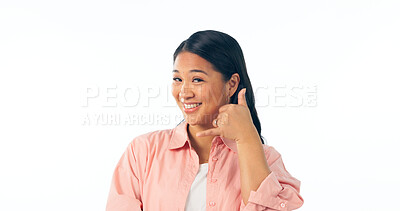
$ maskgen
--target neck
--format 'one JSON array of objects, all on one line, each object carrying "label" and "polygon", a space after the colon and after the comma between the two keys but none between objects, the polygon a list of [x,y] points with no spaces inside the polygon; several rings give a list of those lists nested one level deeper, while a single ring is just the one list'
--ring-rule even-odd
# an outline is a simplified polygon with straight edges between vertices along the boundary
[{"label": "neck", "polygon": [[188,125],[188,134],[192,147],[194,148],[198,155],[200,159],[208,159],[209,154],[211,147],[211,143],[214,137],[212,136],[197,137],[196,134],[198,132],[213,128],[215,128],[211,125],[212,126],[194,125]]}]

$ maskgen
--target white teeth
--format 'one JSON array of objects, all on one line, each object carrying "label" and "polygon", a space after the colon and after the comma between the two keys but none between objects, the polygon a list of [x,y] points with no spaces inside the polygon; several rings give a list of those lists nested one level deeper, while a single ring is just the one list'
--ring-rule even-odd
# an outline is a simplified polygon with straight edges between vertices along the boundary
[{"label": "white teeth", "polygon": [[191,109],[189,108],[194,108],[200,105],[202,103],[199,103],[195,104],[184,104],[184,107],[188,109],[188,108]]}]

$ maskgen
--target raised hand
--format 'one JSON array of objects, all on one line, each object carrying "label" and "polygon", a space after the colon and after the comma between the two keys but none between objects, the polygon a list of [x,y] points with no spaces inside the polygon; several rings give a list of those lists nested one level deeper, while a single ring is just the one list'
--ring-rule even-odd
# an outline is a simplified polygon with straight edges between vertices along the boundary
[{"label": "raised hand", "polygon": [[219,113],[216,119],[213,120],[213,124],[214,128],[203,131],[197,133],[196,136],[200,137],[203,136],[221,136],[233,140],[237,142],[244,138],[246,134],[253,133],[258,133],[253,123],[250,111],[247,105],[245,94],[246,90],[244,87],[238,94],[238,104],[228,104],[224,105],[219,108]]}]

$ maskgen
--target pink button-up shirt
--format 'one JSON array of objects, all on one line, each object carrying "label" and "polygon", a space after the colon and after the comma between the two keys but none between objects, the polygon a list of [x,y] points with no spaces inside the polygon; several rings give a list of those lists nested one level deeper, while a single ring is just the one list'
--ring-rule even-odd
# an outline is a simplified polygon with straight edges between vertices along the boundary
[{"label": "pink button-up shirt", "polygon": [[[199,168],[199,158],[189,141],[187,130],[188,123],[184,121],[172,129],[155,131],[136,137],[129,145],[119,161],[114,172],[107,204],[106,211],[161,211],[165,210],[172,211],[184,211],[186,200],[191,187]],[[247,205],[242,201],[240,182],[240,173],[236,142],[216,135],[212,141],[208,164],[206,201],[208,210],[225,211],[246,210],[251,211],[260,210],[293,210],[303,205],[303,200],[299,193],[300,181],[290,175],[286,169],[279,153],[271,146],[263,145],[265,153],[271,172],[264,180],[256,191],[251,191]]]}]

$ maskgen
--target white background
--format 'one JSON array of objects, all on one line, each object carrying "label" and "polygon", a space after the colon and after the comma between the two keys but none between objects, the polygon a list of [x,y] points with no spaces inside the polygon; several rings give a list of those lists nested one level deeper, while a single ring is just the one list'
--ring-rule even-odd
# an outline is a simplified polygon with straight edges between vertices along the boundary
[{"label": "white background", "polygon": [[[117,162],[128,144],[133,138],[146,132],[174,127],[180,120],[181,113],[171,98],[169,87],[172,80],[172,55],[179,43],[198,30],[212,29],[229,33],[240,43],[244,52],[253,88],[261,88],[256,97],[264,138],[282,154],[287,170],[302,182],[301,192],[306,204],[299,210],[400,210],[398,200],[400,184],[399,158],[399,111],[400,29],[400,1],[375,0],[307,1],[174,1],[5,1],[0,2],[0,118],[0,210],[9,211],[19,210],[62,211],[104,210],[113,171]],[[125,124],[113,121],[111,116],[152,118],[152,114],[162,117],[163,122]],[[140,90],[129,99],[139,99],[137,105],[128,108],[123,94],[125,90]],[[307,107],[309,88],[314,88],[317,98]],[[302,94],[291,98],[293,86]],[[89,119],[101,114],[102,122]]]}]

